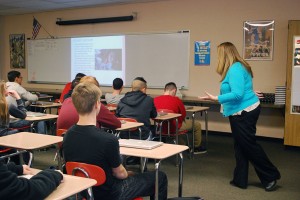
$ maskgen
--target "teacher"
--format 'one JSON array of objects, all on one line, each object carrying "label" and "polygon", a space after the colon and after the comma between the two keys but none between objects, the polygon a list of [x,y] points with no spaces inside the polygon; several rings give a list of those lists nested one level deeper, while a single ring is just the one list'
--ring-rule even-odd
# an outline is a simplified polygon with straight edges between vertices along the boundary
[{"label": "teacher", "polygon": [[260,103],[258,96],[260,96],[253,91],[253,82],[252,84],[253,73],[249,64],[241,58],[235,46],[229,42],[224,42],[218,46],[217,52],[218,56],[217,73],[221,76],[220,95],[215,96],[207,92],[205,96],[199,97],[200,99],[218,101],[221,105],[221,111],[225,117],[229,117],[232,134],[234,141],[234,147],[236,163],[233,175],[233,179],[230,184],[239,188],[246,189],[248,185],[248,176],[249,160],[255,168],[256,173],[260,180],[266,191],[272,191],[276,189],[277,180],[281,178],[280,173],[277,168],[273,165],[260,145],[256,141],[256,124],[261,110]]}]

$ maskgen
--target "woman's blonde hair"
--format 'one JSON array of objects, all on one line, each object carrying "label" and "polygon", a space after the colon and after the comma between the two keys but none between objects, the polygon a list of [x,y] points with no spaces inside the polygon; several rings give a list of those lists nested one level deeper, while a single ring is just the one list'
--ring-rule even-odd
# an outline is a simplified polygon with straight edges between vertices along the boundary
[{"label": "woman's blonde hair", "polygon": [[236,62],[240,62],[251,75],[253,78],[253,73],[250,66],[239,54],[236,48],[232,43],[228,42],[224,42],[219,45],[217,50],[218,54],[218,59],[217,70],[216,68],[217,73],[221,75],[221,81],[223,81],[230,66]]},{"label": "woman's blonde hair", "polygon": [[4,81],[0,81],[0,120],[2,124],[7,124],[7,123],[9,120],[9,114],[7,102],[5,96],[6,86]]}]

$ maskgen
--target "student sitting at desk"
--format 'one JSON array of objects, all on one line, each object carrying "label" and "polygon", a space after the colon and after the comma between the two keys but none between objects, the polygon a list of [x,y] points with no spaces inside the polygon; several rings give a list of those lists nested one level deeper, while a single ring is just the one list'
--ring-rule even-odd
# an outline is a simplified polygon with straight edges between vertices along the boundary
[{"label": "student sitting at desk", "polygon": [[[15,133],[18,131],[14,130],[9,130],[9,128],[14,128],[16,129],[21,128],[32,125],[32,122],[25,120],[27,110],[26,110],[23,102],[20,96],[16,91],[12,90],[8,90],[6,84],[5,86],[5,82],[1,82],[0,85],[0,97],[2,98],[3,104],[1,106],[3,110],[3,114],[7,111],[9,115],[14,117],[14,119],[9,119],[9,116],[6,122],[8,127],[4,126],[0,126],[0,136],[6,135],[11,133]],[[42,121],[37,123],[37,131],[42,134],[45,132],[45,122],[42,122]],[[4,115],[0,116],[3,125],[4,122],[3,119],[4,119]],[[6,105],[8,110],[5,111],[5,106]],[[5,129],[6,131],[2,130],[2,132],[1,129]]]},{"label": "student sitting at desk", "polygon": [[105,99],[107,104],[118,104],[120,100],[125,96],[120,94],[123,88],[123,80],[120,78],[115,78],[113,81],[113,93],[106,93],[105,95]]},{"label": "student sitting at desk", "polygon": [[[8,90],[7,91],[6,86],[4,81],[1,81],[0,84],[0,136],[3,136],[16,133],[18,131],[9,129],[10,115],[17,118],[25,119],[26,117],[26,110],[24,106],[24,104],[17,92],[13,90]],[[17,106],[13,105],[15,104],[10,104],[10,105],[7,103],[6,98],[8,95],[15,99],[16,99]]]},{"label": "student sitting at desk", "polygon": [[68,98],[71,97],[73,90],[78,83],[79,83],[81,78],[75,78],[71,83],[71,87],[67,94],[64,95],[63,100],[63,101]]},{"label": "student sitting at desk", "polygon": [[[71,90],[72,82],[68,82],[65,86],[61,94],[59,101],[60,103],[64,103],[63,102],[65,98],[63,97]],[[77,78],[80,79],[85,76],[86,76],[85,74],[81,73],[77,73],[75,77],[76,80]]]},{"label": "student sitting at desk", "polygon": [[[7,76],[9,82],[6,83],[8,90],[14,90],[19,94],[21,98],[25,103],[25,105],[26,107],[32,103],[30,102],[36,101],[38,100],[38,96],[34,94],[31,93],[21,86],[23,78],[21,75],[22,74],[18,71],[10,71]],[[11,98],[8,98],[8,101],[15,101]]]},{"label": "student sitting at desk", "polygon": [[[118,138],[111,134],[107,134],[100,129],[96,127],[96,117],[100,112],[102,108],[100,101],[100,98],[102,94],[100,89],[94,84],[84,82],[77,85],[73,91],[72,98],[74,105],[79,115],[79,120],[76,125],[72,126],[67,132],[64,138],[63,145],[63,150],[65,161],[82,162],[99,166],[106,172],[106,181],[102,186],[93,187],[93,192],[95,199],[108,200],[131,200],[139,196],[152,196],[152,200],[155,193],[155,171],[147,172],[135,175],[131,172],[127,171],[122,164],[120,154]],[[167,200],[167,193],[168,181],[165,173],[159,171],[158,182],[159,183],[158,188],[159,200]]]},{"label": "student sitting at desk", "polygon": [[[175,113],[178,113],[182,116],[178,118],[178,125],[179,131],[182,130],[187,130],[191,131],[193,129],[192,124],[192,120],[186,119],[185,120],[186,115],[186,111],[183,103],[177,96],[176,98],[177,87],[175,83],[174,82],[170,82],[165,85],[164,92],[164,94],[160,96],[154,98],[154,103],[157,109],[167,109],[171,110]],[[201,126],[200,122],[195,121],[194,124],[195,147],[194,152],[196,154],[203,153],[207,152],[205,148],[201,147],[201,135],[202,133]],[[174,128],[175,126],[175,122],[171,127],[171,132],[175,132]],[[184,144],[185,143],[181,140],[181,136],[179,142]]]},{"label": "student sitting at desk", "polygon": [[[63,102],[57,121],[57,129],[68,129],[72,126],[78,121],[79,117],[73,103],[72,98],[68,98]],[[114,129],[119,128],[121,127],[121,123],[114,114],[107,109],[102,103],[100,112],[97,116],[97,127],[101,127],[102,126],[106,128]],[[89,82],[94,84],[98,87],[100,87],[99,82],[94,77],[90,76],[86,76],[82,78],[81,77],[80,83],[85,82]]]},{"label": "student sitting at desk", "polygon": [[19,165],[15,165],[14,163],[3,164],[3,162],[0,162],[0,199],[19,199],[26,200],[41,199],[45,199],[51,192],[55,190],[57,186],[62,182],[63,176],[60,172],[50,169],[44,170],[33,176],[29,179],[25,178],[19,178],[18,175],[30,175],[32,174],[31,170],[28,166],[24,165],[23,166]]},{"label": "student sitting at desk", "polygon": [[[147,96],[146,91],[147,87],[147,83],[143,77],[138,77],[133,80],[132,85],[132,91],[125,94],[125,95],[120,101],[117,108],[116,113],[117,117],[133,118],[140,122],[145,124],[141,127],[142,131],[142,139],[146,140],[147,139],[151,139],[152,135],[150,128],[150,118],[154,118],[157,116],[157,112],[153,102],[153,99],[149,96]],[[131,133],[131,138],[139,139],[139,134]],[[130,136],[121,133],[120,138],[127,138]]]}]

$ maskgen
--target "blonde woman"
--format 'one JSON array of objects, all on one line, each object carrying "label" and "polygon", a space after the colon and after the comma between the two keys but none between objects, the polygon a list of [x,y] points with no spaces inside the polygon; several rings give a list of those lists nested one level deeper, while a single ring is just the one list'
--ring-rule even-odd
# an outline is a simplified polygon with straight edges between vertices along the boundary
[{"label": "blonde woman", "polygon": [[[7,90],[6,85],[4,81],[1,81],[0,84],[0,136],[2,136],[12,134],[18,132],[14,130],[9,130],[9,126],[10,118],[9,120],[10,115],[11,115],[16,118],[25,119],[26,117],[26,110],[24,106],[24,104],[19,95],[16,91],[12,90]],[[8,105],[6,98],[8,95],[16,99],[17,105],[17,107],[13,104]]]},{"label": "blonde woman", "polygon": [[218,56],[217,73],[221,76],[220,95],[216,96],[206,92],[206,96],[198,97],[201,99],[217,101],[222,105],[224,117],[229,117],[234,142],[234,146],[236,165],[233,175],[233,180],[229,182],[232,185],[241,188],[246,189],[248,185],[248,174],[249,162],[251,162],[260,180],[266,191],[271,191],[276,189],[276,181],[281,178],[278,170],[271,162],[260,145],[256,143],[256,124],[261,110],[259,98],[253,90],[253,82],[252,84],[253,73],[249,64],[241,58],[235,46],[229,42],[224,42],[218,46]]}]

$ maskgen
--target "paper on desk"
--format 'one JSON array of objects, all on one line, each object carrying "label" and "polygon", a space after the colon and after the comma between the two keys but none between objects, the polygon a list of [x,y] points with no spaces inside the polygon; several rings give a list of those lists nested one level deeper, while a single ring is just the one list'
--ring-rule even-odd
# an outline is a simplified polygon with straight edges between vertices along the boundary
[{"label": "paper on desk", "polygon": [[18,176],[18,178],[24,178],[29,179],[34,175],[20,175],[22,176]]}]

